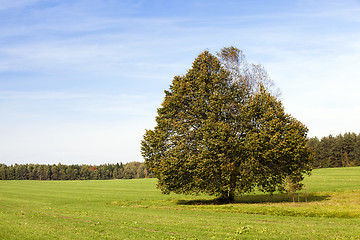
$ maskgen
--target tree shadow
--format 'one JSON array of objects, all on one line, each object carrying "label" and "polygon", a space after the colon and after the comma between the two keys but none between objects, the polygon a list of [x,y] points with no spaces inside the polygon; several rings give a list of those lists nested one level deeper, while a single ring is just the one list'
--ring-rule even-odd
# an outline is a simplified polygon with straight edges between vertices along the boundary
[{"label": "tree shadow", "polygon": [[262,194],[250,195],[238,196],[231,202],[216,198],[214,199],[201,199],[179,200],[177,201],[177,205],[214,205],[235,204],[237,203],[242,204],[249,204],[272,203],[293,203],[291,202],[299,203],[314,202],[325,201],[330,199],[330,195],[318,194],[314,193],[306,194],[303,193],[291,195],[282,193],[277,194],[267,195]]}]

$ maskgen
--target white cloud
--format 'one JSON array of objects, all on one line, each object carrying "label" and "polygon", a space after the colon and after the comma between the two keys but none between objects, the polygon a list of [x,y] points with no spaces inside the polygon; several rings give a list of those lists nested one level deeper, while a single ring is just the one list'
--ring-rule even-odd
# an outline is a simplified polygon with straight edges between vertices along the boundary
[{"label": "white cloud", "polygon": [[7,10],[13,8],[21,8],[27,6],[28,6],[37,2],[39,2],[39,0],[16,0],[12,1],[6,0],[0,0],[0,11],[5,10]]},{"label": "white cloud", "polygon": [[58,99],[63,100],[70,99],[74,99],[85,98],[91,96],[88,94],[76,94],[60,92],[42,92],[38,91],[32,92],[26,91],[22,92],[16,91],[0,91],[0,99],[3,100],[22,100],[26,101],[37,100],[43,100]]},{"label": "white cloud", "polygon": [[[127,118],[131,119],[135,116],[142,116],[153,115],[161,100],[159,96],[149,95],[141,95],[119,94],[114,95],[93,93],[84,94],[80,93],[52,92],[26,92],[2,91],[0,94],[0,110],[7,113],[7,117],[12,113],[16,116],[29,116],[28,113],[35,117],[38,116],[40,118],[50,113],[52,114],[45,119],[51,118],[66,117],[70,118],[74,116],[80,115],[81,119],[86,118],[90,115],[95,116],[98,121],[102,116],[104,120],[111,115],[122,117],[119,122]],[[6,114],[0,122],[6,120]]]}]

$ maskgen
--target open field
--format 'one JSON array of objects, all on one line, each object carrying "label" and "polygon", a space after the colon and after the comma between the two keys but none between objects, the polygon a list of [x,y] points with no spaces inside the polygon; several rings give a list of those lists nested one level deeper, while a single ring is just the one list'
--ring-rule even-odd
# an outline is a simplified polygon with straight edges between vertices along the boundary
[{"label": "open field", "polygon": [[0,239],[360,239],[360,167],[353,168],[321,169],[314,170],[312,176],[306,179],[306,190],[295,197],[295,204],[292,196],[277,194],[273,196],[257,194],[240,197],[232,204],[218,205],[208,196],[163,195],[155,188],[156,179],[87,181],[0,181]]}]

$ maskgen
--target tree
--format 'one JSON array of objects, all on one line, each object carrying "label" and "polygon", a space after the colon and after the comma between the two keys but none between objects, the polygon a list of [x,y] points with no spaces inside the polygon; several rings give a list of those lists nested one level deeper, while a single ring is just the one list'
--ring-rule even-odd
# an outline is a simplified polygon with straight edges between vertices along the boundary
[{"label": "tree", "polygon": [[[307,143],[307,147],[310,149],[312,153],[314,158],[319,154],[319,147],[320,141],[317,137],[313,137],[313,138],[308,139]],[[313,160],[312,163],[312,167],[319,167],[319,165],[320,163]]]},{"label": "tree", "polygon": [[114,178],[117,179],[122,179],[123,177],[123,175],[124,167],[122,163],[119,164],[118,162],[115,166],[113,173]]},{"label": "tree", "polygon": [[324,137],[320,140],[315,137],[309,139],[307,145],[312,149],[314,156],[314,162],[313,166],[321,168],[322,167],[335,167],[360,166],[360,153],[360,144],[359,139],[360,135],[353,133],[348,132],[344,134],[345,135],[340,134],[335,137],[331,135]]},{"label": "tree", "polygon": [[138,170],[142,163],[138,162],[133,161],[135,162],[130,162],[125,165],[124,168],[124,174],[123,178],[126,179],[130,179],[137,178],[138,176]]},{"label": "tree", "polygon": [[65,166],[65,170],[66,178],[64,179],[71,180],[75,180],[76,178],[76,173],[73,165],[69,165],[71,166]]},{"label": "tree", "polygon": [[[280,101],[273,97],[261,86],[258,91],[254,91],[242,75],[226,70],[215,56],[206,51],[196,58],[192,66],[184,76],[175,76],[169,91],[165,91],[165,98],[158,112],[156,119],[157,124],[154,130],[147,130],[141,143],[141,151],[147,167],[158,179],[158,188],[164,193],[172,192],[190,194],[205,193],[217,196],[228,201],[232,201],[235,195],[252,191],[256,186],[265,191],[272,192],[282,187],[285,182],[285,178],[291,175],[294,180],[301,180],[303,173],[308,171],[309,153],[305,145],[307,128],[290,116],[285,114]],[[276,144],[280,144],[275,152],[270,148]],[[267,142],[273,139],[271,134],[277,134],[275,139],[271,143]],[[276,164],[287,164],[281,167]],[[265,147],[261,147],[261,143],[265,143]]]},{"label": "tree", "polygon": [[81,165],[79,172],[80,176],[81,181],[82,180],[86,180],[90,179],[90,169],[89,171],[90,167],[87,165]]},{"label": "tree", "polygon": [[277,97],[281,95],[279,89],[275,87],[275,83],[269,76],[267,72],[264,67],[260,64],[251,63],[247,62],[246,57],[243,51],[233,46],[229,47],[224,47],[217,55],[223,67],[230,72],[231,78],[235,81],[239,81],[243,85],[247,87],[245,88],[253,94],[260,91],[261,88],[264,88],[273,95]]},{"label": "tree", "polygon": [[7,180],[6,172],[7,170],[7,166],[4,164],[0,164],[0,180]]},{"label": "tree", "polygon": [[55,165],[55,164],[51,166],[51,170],[52,180],[60,180],[59,175],[59,173],[57,165]]}]

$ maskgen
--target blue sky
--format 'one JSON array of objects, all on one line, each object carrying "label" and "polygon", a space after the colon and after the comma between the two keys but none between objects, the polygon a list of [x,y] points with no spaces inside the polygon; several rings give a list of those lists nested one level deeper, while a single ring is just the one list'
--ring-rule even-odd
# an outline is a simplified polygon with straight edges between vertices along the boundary
[{"label": "blue sky", "polygon": [[164,96],[163,91],[168,88],[174,76],[186,73],[196,56],[204,50],[209,50],[214,53],[223,47],[234,45],[244,51],[248,61],[262,64],[281,91],[281,98],[287,113],[291,114],[309,127],[309,136],[320,137],[348,132],[360,133],[360,100],[358,92],[360,87],[360,1],[312,1],[308,0],[280,1],[251,0],[227,1],[172,1],[150,0],[146,1],[84,0],[0,0],[0,109],[2,113],[0,120],[0,164],[33,163],[94,164],[137,161],[142,161],[140,153],[140,141],[145,130],[154,127],[156,111]]}]

